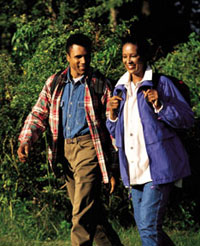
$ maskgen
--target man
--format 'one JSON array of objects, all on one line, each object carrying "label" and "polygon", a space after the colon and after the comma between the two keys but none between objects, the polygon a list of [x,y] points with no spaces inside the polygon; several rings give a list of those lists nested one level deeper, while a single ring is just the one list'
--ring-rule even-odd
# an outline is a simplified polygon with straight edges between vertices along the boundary
[{"label": "man", "polygon": [[[56,170],[56,164],[59,158],[64,160],[64,164],[68,193],[73,206],[72,215],[71,243],[73,246],[84,245],[92,245],[93,237],[99,246],[114,245],[121,245],[119,238],[103,215],[99,199],[100,193],[101,175],[104,183],[109,183],[109,178],[106,163],[108,160],[108,156],[104,150],[109,151],[112,145],[110,141],[110,137],[105,125],[106,106],[111,94],[110,86],[108,80],[102,76],[99,72],[94,72],[90,66],[91,42],[89,38],[82,34],[74,34],[69,37],[66,45],[68,68],[59,75],[55,84],[55,75],[51,76],[44,85],[37,102],[28,116],[19,137],[20,145],[18,150],[18,154],[20,161],[25,162],[28,157],[30,146],[38,139],[42,132],[48,129],[50,133],[49,156],[49,162],[55,172]],[[112,176],[110,179],[111,188],[110,193],[114,190],[115,181]]]}]

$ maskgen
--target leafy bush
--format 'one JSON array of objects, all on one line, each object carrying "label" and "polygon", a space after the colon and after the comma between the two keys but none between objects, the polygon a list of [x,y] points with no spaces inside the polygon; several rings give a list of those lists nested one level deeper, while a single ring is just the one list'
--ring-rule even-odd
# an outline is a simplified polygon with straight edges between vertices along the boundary
[{"label": "leafy bush", "polygon": [[163,58],[154,64],[157,68],[157,69],[166,74],[174,76],[182,80],[189,86],[191,95],[191,101],[193,110],[197,118],[200,117],[200,61],[200,36],[194,33],[189,36],[189,41],[186,43],[179,44],[172,53],[169,53],[166,58]]},{"label": "leafy bush", "polygon": [[[64,185],[64,180],[60,179],[55,179],[49,168],[46,155],[46,149],[47,147],[45,135],[43,135],[40,141],[34,146],[34,150],[31,154],[28,162],[24,164],[20,163],[17,158],[16,152],[18,144],[17,138],[26,116],[34,105],[46,79],[52,74],[66,67],[66,60],[65,43],[70,34],[81,31],[89,36],[94,42],[92,61],[92,67],[99,67],[99,70],[115,82],[124,71],[121,61],[121,49],[119,40],[125,33],[129,32],[130,25],[136,18],[126,22],[122,21],[116,28],[114,32],[106,25],[98,24],[94,22],[88,11],[84,16],[71,23],[60,19],[56,22],[49,19],[40,18],[30,21],[24,17],[22,22],[18,21],[17,30],[12,40],[13,44],[13,50],[11,55],[3,53],[0,56],[0,76],[2,79],[0,86],[0,118],[1,122],[0,135],[1,142],[0,149],[0,186],[1,188],[0,199],[1,210],[10,204],[14,204],[13,208],[17,214],[26,214],[28,219],[30,218],[26,209],[28,207],[34,211],[42,211],[41,216],[43,225],[52,232],[56,228],[60,230],[66,226],[70,220],[71,208],[68,200],[63,189],[60,188]],[[199,37],[194,34],[191,34],[187,43],[181,44],[171,53],[155,63],[156,68],[161,72],[178,77],[187,83],[191,89],[192,104],[197,120],[196,124],[190,135],[190,144],[188,151],[190,155],[192,168],[192,178],[186,180],[184,190],[187,203],[182,204],[183,211],[187,211],[180,213],[183,220],[185,215],[187,218],[185,225],[189,226],[187,221],[194,218],[193,210],[199,211],[199,205],[190,211],[185,209],[191,204],[199,204],[198,192],[189,192],[195,188],[198,183],[199,171],[197,167],[198,161],[195,162],[196,153],[200,151],[199,130],[200,103],[199,101],[200,91],[199,52],[200,48]],[[127,196],[127,192],[120,183],[115,194],[110,199],[104,194],[103,198],[109,218],[116,221],[121,225],[127,228],[133,223],[131,206]],[[53,225],[57,215],[56,211],[59,211],[59,220],[62,225],[54,228],[45,224],[48,218],[52,218]],[[26,224],[34,227],[31,220]],[[20,211],[21,202],[25,204]],[[45,230],[43,236],[49,234]],[[15,217],[18,222],[22,219]],[[176,207],[172,212],[176,213]],[[63,222],[65,217],[67,222]]]}]

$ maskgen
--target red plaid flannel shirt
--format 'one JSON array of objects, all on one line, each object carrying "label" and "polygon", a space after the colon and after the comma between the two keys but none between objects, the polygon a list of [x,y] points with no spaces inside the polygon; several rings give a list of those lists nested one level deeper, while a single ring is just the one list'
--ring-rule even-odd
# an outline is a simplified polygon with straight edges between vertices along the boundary
[{"label": "red plaid flannel shirt", "polygon": [[[24,125],[22,129],[19,137],[19,141],[23,144],[27,143],[31,146],[42,134],[49,126],[52,138],[50,142],[48,148],[48,159],[51,166],[53,170],[55,169],[58,146],[59,122],[60,121],[59,117],[60,103],[62,94],[64,87],[64,78],[67,72],[68,68],[60,75],[60,80],[54,91],[51,96],[51,85],[53,81],[55,74],[49,77],[44,86],[34,107],[33,107],[31,112],[26,119]],[[106,106],[111,96],[111,91],[105,79],[104,84],[104,89],[102,94],[100,100],[97,94],[91,89],[91,85],[96,83],[98,77],[92,76],[89,83],[87,81],[85,88],[85,96],[84,101],[86,113],[86,118],[90,131],[91,136],[95,147],[104,183],[108,183],[109,180],[107,171],[106,164],[105,152],[103,152],[103,143],[106,138],[108,134],[105,130],[101,128],[102,125],[105,126],[106,115],[108,114],[108,109]],[[99,112],[101,107],[102,113],[104,110],[104,114],[105,120]],[[86,76],[86,80],[88,79]]]}]

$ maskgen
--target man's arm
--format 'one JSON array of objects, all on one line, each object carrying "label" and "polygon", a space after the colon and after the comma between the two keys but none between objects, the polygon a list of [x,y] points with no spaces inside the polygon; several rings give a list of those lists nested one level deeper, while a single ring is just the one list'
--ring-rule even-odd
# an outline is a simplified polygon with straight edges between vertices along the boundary
[{"label": "man's arm", "polygon": [[48,116],[49,116],[49,107],[51,96],[49,89],[49,83],[51,83],[53,78],[53,76],[51,76],[47,81],[44,86],[34,107],[33,107],[31,112],[26,119],[23,127],[20,133],[19,137],[20,145],[17,152],[18,154],[19,159],[21,162],[25,162],[27,160],[29,153],[31,145],[39,138],[46,129]]},{"label": "man's arm", "polygon": [[[114,160],[110,158],[107,159],[109,159],[109,164],[110,164],[108,168],[108,172],[110,173],[109,184],[109,193],[111,194],[114,192],[116,184],[116,180],[118,176],[117,173],[119,172],[118,167],[119,166],[115,164],[117,163],[113,163]],[[106,112],[106,119],[108,119],[110,115],[110,102],[112,95],[112,86],[109,80],[105,81],[107,82],[104,88],[105,88],[104,93],[102,98],[102,102],[105,106]],[[109,154],[108,152],[109,157],[113,156],[112,155],[111,153],[113,151],[117,151],[116,150],[112,144],[113,143],[113,139],[111,135],[110,134],[111,142],[110,150],[107,150],[111,152]],[[118,153],[115,154],[118,156]]]}]

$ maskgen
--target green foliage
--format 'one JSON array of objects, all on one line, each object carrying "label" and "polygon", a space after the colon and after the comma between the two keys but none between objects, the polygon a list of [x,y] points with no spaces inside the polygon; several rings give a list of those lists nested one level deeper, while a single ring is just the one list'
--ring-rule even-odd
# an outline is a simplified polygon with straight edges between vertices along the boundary
[{"label": "green foliage", "polygon": [[[1,52],[0,55],[0,65],[1,63],[0,70],[0,76],[1,80],[0,87],[0,106],[2,107],[4,106],[12,100],[13,87],[15,84],[15,78],[17,77],[17,73],[14,62],[13,62],[11,57],[8,53],[4,52]],[[8,82],[9,80],[9,84]]]},{"label": "green foliage", "polygon": [[[182,200],[179,200],[179,203],[172,201],[168,207],[167,212],[167,213],[164,224],[165,224],[167,228],[178,230],[189,230],[187,229],[194,230],[194,232],[197,228],[194,218],[194,211],[196,206],[194,202],[190,202]],[[176,213],[173,212],[176,211]]]},{"label": "green foliage", "polygon": [[51,240],[56,238],[57,239],[63,238],[69,235],[71,224],[67,222],[65,218],[64,213],[60,213],[57,216],[57,211],[51,207],[51,204],[47,204],[43,207],[37,206],[33,203],[36,201],[29,201],[23,202],[19,200],[14,200],[10,202],[8,206],[6,206],[1,204],[0,209],[0,226],[1,224],[0,239],[5,235],[8,237],[13,237],[14,235],[16,241],[31,240],[38,240],[42,241],[46,239]]},{"label": "green foliage", "polygon": [[27,19],[26,15],[22,15],[20,19],[16,17],[16,21],[18,19],[20,20],[17,25],[17,30],[14,34],[12,38],[13,51],[13,55],[22,61],[23,63],[22,59],[25,60],[30,59],[34,53],[37,47],[39,42],[46,36],[49,34],[48,31],[48,26],[51,24],[49,19],[45,20],[45,18],[38,18],[37,20],[29,21]]},{"label": "green foliage", "polygon": [[[79,9],[79,1],[68,2],[64,1],[55,1],[57,12],[52,8],[52,1],[38,1],[31,3],[32,9],[26,15],[19,11],[15,16],[11,8],[10,22],[15,23],[16,30],[12,38],[12,46],[11,53],[1,52],[0,57],[0,120],[1,124],[0,133],[1,144],[0,149],[0,202],[1,216],[6,215],[0,219],[11,231],[21,230],[20,235],[25,235],[30,239],[36,238],[41,239],[58,236],[70,227],[71,206],[63,188],[64,180],[55,178],[50,171],[46,155],[47,145],[45,135],[38,141],[30,155],[28,163],[23,164],[18,161],[16,152],[18,144],[17,138],[24,121],[31,108],[35,103],[44,83],[49,76],[67,66],[65,46],[66,40],[72,33],[83,32],[93,40],[92,66],[98,69],[115,83],[124,71],[121,61],[121,53],[120,38],[130,31],[130,27],[137,19],[136,15],[128,21],[121,20],[113,31],[110,24],[108,13],[111,8],[119,8],[125,1],[107,1],[99,0],[94,4],[84,1],[81,12]],[[171,53],[166,57],[157,61],[155,65],[159,71],[178,77],[190,85],[193,109],[197,118],[200,116],[200,105],[199,98],[200,94],[199,51],[200,43],[198,35],[191,34],[187,43],[181,44]],[[133,223],[132,208],[127,192],[120,183],[115,194],[109,198],[105,193],[103,197],[108,217],[118,225],[128,228]],[[193,210],[188,208],[190,204],[195,204],[191,196],[187,203],[182,203],[170,212],[178,211],[183,224],[179,228],[191,227],[197,222],[193,220]],[[199,150],[199,136],[195,128],[191,135],[198,143],[191,139],[190,144]],[[7,4],[3,9],[5,13],[9,12]],[[17,7],[22,1],[15,1]],[[176,217],[176,223],[180,223],[179,218]],[[132,0],[128,0],[125,2],[135,2]]]},{"label": "green foliage", "polygon": [[125,3],[130,3],[135,1],[133,0],[108,0],[110,1],[104,0],[99,0],[95,2],[97,2],[97,4],[95,7],[94,5],[90,7],[87,10],[87,14],[85,10],[85,12],[90,18],[95,19],[98,17],[103,16],[110,11],[111,8],[115,9],[122,6]]},{"label": "green foliage", "polygon": [[175,48],[174,52],[168,54],[166,58],[161,59],[155,64],[158,69],[164,73],[170,75],[177,77],[183,81],[189,86],[191,94],[191,101],[193,108],[193,110],[198,118],[200,115],[200,105],[199,101],[200,97],[200,38],[198,34],[192,33],[189,37],[189,41],[186,43],[180,44]]}]

